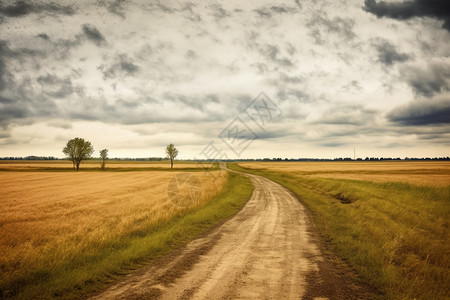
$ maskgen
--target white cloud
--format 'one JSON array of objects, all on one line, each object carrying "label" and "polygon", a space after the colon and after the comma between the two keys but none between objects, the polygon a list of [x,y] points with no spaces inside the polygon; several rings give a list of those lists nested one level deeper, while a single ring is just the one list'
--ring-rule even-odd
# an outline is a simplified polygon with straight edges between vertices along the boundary
[{"label": "white cloud", "polygon": [[192,157],[212,140],[263,90],[283,111],[283,117],[276,120],[243,155],[253,157],[292,156],[340,156],[356,143],[373,155],[398,156],[407,151],[411,157],[424,149],[434,149],[432,153],[448,154],[441,136],[415,134],[406,126],[395,126],[387,118],[393,107],[404,105],[419,97],[436,96],[449,90],[448,63],[432,64],[428,62],[445,62],[450,46],[445,42],[450,33],[440,27],[440,23],[426,19],[396,20],[377,17],[363,10],[361,1],[243,1],[181,3],[173,1],[130,1],[123,5],[107,1],[95,3],[83,0],[69,9],[65,6],[45,11],[47,1],[36,1],[33,12],[17,16],[4,16],[0,36],[0,141],[4,155],[60,155],[60,141],[75,136],[89,137],[96,146],[109,148],[115,156],[151,156],[168,140],[179,143],[187,157]]}]

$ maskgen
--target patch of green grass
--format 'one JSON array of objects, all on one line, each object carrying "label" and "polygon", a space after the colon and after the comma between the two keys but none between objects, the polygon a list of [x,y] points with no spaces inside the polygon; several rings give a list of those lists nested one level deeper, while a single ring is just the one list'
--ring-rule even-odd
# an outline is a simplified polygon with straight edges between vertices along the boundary
[{"label": "patch of green grass", "polygon": [[150,261],[186,244],[190,241],[238,212],[249,198],[253,190],[253,186],[247,177],[230,172],[228,176],[228,180],[221,194],[213,200],[202,206],[179,215],[169,221],[147,229],[132,233],[117,240],[104,241],[82,253],[78,254],[64,264],[52,268],[36,270],[26,278],[12,282],[4,282],[0,284],[0,298],[39,299],[61,298],[66,299],[79,298],[89,293],[100,289],[117,278]]},{"label": "patch of green grass", "polygon": [[364,279],[382,292],[389,299],[448,299],[450,292],[448,283],[450,282],[450,237],[449,230],[450,206],[450,186],[442,187],[419,186],[407,183],[393,182],[386,183],[326,178],[314,178],[293,174],[263,170],[245,169],[232,164],[230,168],[267,177],[285,186],[295,193],[299,198],[312,212],[316,223],[331,250],[338,254],[352,266]]}]

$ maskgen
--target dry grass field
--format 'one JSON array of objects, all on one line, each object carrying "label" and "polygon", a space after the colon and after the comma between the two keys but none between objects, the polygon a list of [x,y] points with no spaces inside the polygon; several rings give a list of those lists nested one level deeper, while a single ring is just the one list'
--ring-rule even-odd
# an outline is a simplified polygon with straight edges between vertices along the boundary
[{"label": "dry grass field", "polygon": [[392,161],[390,162],[246,162],[240,163],[234,168],[265,176],[288,187],[308,206],[327,244],[328,250],[337,253],[359,273],[361,277],[382,292],[382,298],[395,299],[447,299],[450,294],[450,232],[449,228],[450,210],[450,162],[440,161]]},{"label": "dry grass field", "polygon": [[[130,237],[145,236],[148,230],[189,210],[210,201],[221,192],[227,181],[227,172],[220,171],[192,173],[201,185],[201,195],[199,199],[184,203],[183,207],[174,204],[168,197],[167,189],[169,181],[180,173],[164,171],[129,172],[21,172],[0,172],[0,183],[2,192],[0,210],[0,298],[8,294],[8,289],[13,289],[26,283],[36,281],[45,281],[46,277],[57,274],[59,268],[64,265],[82,264],[86,263],[86,256],[111,247],[117,249],[126,248]],[[180,193],[187,195],[190,191],[185,188],[180,188]]]},{"label": "dry grass field", "polygon": [[239,165],[245,168],[286,172],[297,175],[326,178],[335,178],[357,180],[364,180],[382,182],[406,182],[414,184],[444,186],[450,184],[450,162],[446,161],[389,161],[383,162],[379,161],[375,162],[355,161],[357,162],[256,162],[240,163]]},{"label": "dry grass field", "polygon": [[[23,160],[11,161],[5,160],[0,162],[0,170],[7,170],[11,171],[16,170],[26,170],[61,169],[72,169],[72,162],[68,161],[37,161]],[[106,163],[106,169],[112,170],[123,169],[147,169],[151,168],[158,169],[170,169],[170,161],[122,161],[108,160]],[[187,161],[176,161],[173,167],[177,169],[214,168],[214,164],[204,163],[199,163]],[[89,160],[85,161],[81,161],[80,170],[85,169],[100,168],[101,161],[97,160]]]}]

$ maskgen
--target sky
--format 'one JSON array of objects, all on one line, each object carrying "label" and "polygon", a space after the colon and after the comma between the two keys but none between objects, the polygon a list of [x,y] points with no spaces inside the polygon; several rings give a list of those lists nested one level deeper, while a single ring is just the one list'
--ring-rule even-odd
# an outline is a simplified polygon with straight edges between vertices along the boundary
[{"label": "sky", "polygon": [[2,0],[0,4],[0,157],[33,155],[63,157],[62,150],[68,140],[78,136],[89,140],[95,148],[95,157],[102,148],[109,149],[109,157],[163,157],[165,145],[174,142],[182,159],[345,157],[419,157],[450,156],[450,2],[446,0],[381,1],[369,0],[213,1],[90,1],[16,1]]}]

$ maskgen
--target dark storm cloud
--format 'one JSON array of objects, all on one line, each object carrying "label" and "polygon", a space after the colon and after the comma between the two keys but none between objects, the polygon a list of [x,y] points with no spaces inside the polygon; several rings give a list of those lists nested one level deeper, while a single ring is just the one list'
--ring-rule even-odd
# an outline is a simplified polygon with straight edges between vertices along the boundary
[{"label": "dark storm cloud", "polygon": [[256,62],[251,65],[260,71],[258,72],[265,73],[269,72],[272,70],[276,70],[280,67],[292,67],[294,64],[291,53],[293,48],[287,45],[285,50],[283,52],[287,52],[287,54],[282,53],[280,46],[275,44],[271,44],[261,43],[260,40],[261,35],[255,31],[246,32],[246,45],[250,51],[253,51],[260,54],[261,56],[265,58],[266,62]]},{"label": "dark storm cloud", "polygon": [[124,20],[125,16],[125,8],[123,4],[125,3],[125,0],[115,0],[108,5],[108,11],[123,18]]},{"label": "dark storm cloud", "polygon": [[186,52],[185,57],[186,59],[191,60],[197,59],[198,57],[195,51],[194,51],[190,49]]},{"label": "dark storm cloud", "polygon": [[301,75],[297,76],[292,76],[288,75],[285,73],[280,73],[280,78],[283,83],[299,83],[304,81],[305,79],[305,77]]},{"label": "dark storm cloud", "polygon": [[130,61],[125,58],[122,58],[120,64],[120,69],[126,73],[128,75],[132,75],[138,72],[140,68],[136,65]]},{"label": "dark storm cloud", "polygon": [[328,36],[330,33],[336,35],[341,39],[349,41],[355,38],[356,36],[353,29],[355,22],[353,19],[348,18],[334,17],[333,19],[329,19],[327,15],[323,14],[324,15],[315,15],[307,24],[310,31],[310,35],[314,38],[316,44],[320,45],[325,44],[328,40]]},{"label": "dark storm cloud", "polygon": [[182,104],[187,107],[202,111],[204,110],[204,101],[198,101],[200,100],[196,97],[192,97],[180,94],[166,93],[163,96],[164,99],[169,101],[172,102],[178,102]]},{"label": "dark storm cloud", "polygon": [[66,15],[75,15],[76,9],[71,6],[67,6],[61,5],[54,3],[40,3],[32,1],[18,1],[13,4],[9,5],[5,4],[0,4],[0,14],[9,17],[22,17],[29,14],[36,13],[54,13]]},{"label": "dark storm cloud", "polygon": [[301,90],[293,88],[280,88],[277,93],[277,98],[281,100],[285,100],[291,98],[292,98],[297,101],[302,102],[308,102],[311,100],[310,95]]},{"label": "dark storm cloud", "polygon": [[347,145],[343,142],[326,142],[322,143],[320,143],[318,144],[325,147],[329,147],[333,148],[338,147],[345,145]]},{"label": "dark storm cloud", "polygon": [[48,125],[55,128],[68,129],[72,129],[73,127],[71,123],[66,121],[51,121],[53,122],[49,122]]},{"label": "dark storm cloud", "polygon": [[446,96],[446,98],[430,99],[411,102],[405,106],[397,107],[388,114],[388,120],[395,123],[406,126],[417,126],[435,124],[450,124],[450,96]]},{"label": "dark storm cloud", "polygon": [[292,61],[285,57],[281,57],[279,47],[276,45],[272,45],[268,44],[263,46],[259,49],[260,54],[267,58],[269,60],[279,65],[280,66],[289,67],[293,66],[293,65]]},{"label": "dark storm cloud", "polygon": [[314,122],[316,124],[346,125],[362,126],[371,123],[374,119],[378,112],[375,110],[365,108],[360,105],[340,105],[324,112],[322,117]]},{"label": "dark storm cloud", "polygon": [[99,46],[106,44],[106,40],[103,35],[95,26],[88,24],[84,24],[82,27],[82,29],[84,36]]},{"label": "dark storm cloud", "polygon": [[1,91],[10,86],[14,85],[14,76],[8,69],[7,62],[14,60],[18,60],[19,62],[23,59],[27,57],[41,57],[45,55],[42,52],[26,48],[11,49],[8,42],[0,39],[0,91]]},{"label": "dark storm cloud", "polygon": [[391,2],[371,0],[365,0],[365,5],[364,9],[368,12],[374,14],[378,17],[386,17],[401,20],[406,20],[415,17],[430,17],[439,19],[444,21],[442,27],[449,31],[450,31],[450,1],[446,0],[418,0],[398,2]]},{"label": "dark storm cloud", "polygon": [[254,10],[260,17],[269,18],[275,15],[280,14],[284,14],[295,13],[297,10],[294,8],[282,5],[277,6],[263,7]]},{"label": "dark storm cloud", "polygon": [[219,4],[213,4],[212,6],[211,4],[212,13],[216,20],[220,20],[226,18],[226,17],[230,17],[231,15],[229,12],[222,8],[223,7]]},{"label": "dark storm cloud", "polygon": [[298,134],[292,130],[292,128],[287,127],[278,129],[271,128],[265,131],[259,131],[256,133],[259,140],[281,139],[283,138],[293,136],[298,136]]},{"label": "dark storm cloud", "polygon": [[159,10],[163,12],[168,14],[172,14],[176,12],[176,9],[171,8],[160,3],[158,3],[157,6]]},{"label": "dark storm cloud", "polygon": [[257,71],[262,74],[264,74],[268,72],[269,70],[268,65],[264,63],[258,62],[255,63],[251,65],[256,71]]},{"label": "dark storm cloud", "polygon": [[38,37],[45,40],[50,40],[50,37],[45,33],[41,33],[36,36]]},{"label": "dark storm cloud", "polygon": [[54,48],[52,54],[53,54],[55,58],[57,58],[62,61],[63,61],[70,56],[71,51],[82,44],[84,39],[85,39],[84,35],[80,34],[75,36],[75,38],[61,39],[56,40],[53,45],[54,45]]},{"label": "dark storm cloud", "polygon": [[353,80],[347,84],[343,86],[342,87],[343,90],[349,92],[356,91],[360,91],[362,89],[360,84],[359,81],[355,80]]},{"label": "dark storm cloud", "polygon": [[22,56],[32,56],[42,54],[41,52],[26,48],[11,49],[9,45],[9,42],[4,40],[0,40],[0,57],[7,58],[19,58]]},{"label": "dark storm cloud", "polygon": [[313,124],[317,127],[322,129],[323,131],[322,135],[307,138],[311,141],[314,141],[320,143],[340,143],[349,145],[354,143],[356,139],[360,139],[364,137],[371,137],[383,136],[389,133],[391,135],[397,136],[401,136],[406,135],[408,130],[404,130],[400,131],[397,127],[395,131],[388,127],[383,127],[373,122],[369,122],[366,124],[357,126],[354,124]]},{"label": "dark storm cloud", "polygon": [[195,23],[198,23],[202,21],[201,15],[195,9],[197,5],[193,3],[189,2],[182,4],[181,12],[182,10],[185,14],[185,18]]},{"label": "dark storm cloud", "polygon": [[207,94],[205,97],[207,101],[209,101],[215,103],[220,103],[219,98],[220,97],[216,94]]},{"label": "dark storm cloud", "polygon": [[450,64],[446,64],[445,62],[432,62],[425,68],[418,66],[405,66],[401,69],[401,73],[416,94],[428,97],[444,92],[450,91]]},{"label": "dark storm cloud", "polygon": [[51,97],[56,98],[63,98],[67,96],[73,94],[74,90],[71,79],[68,77],[64,78],[60,78],[54,75],[47,74],[46,76],[39,76],[36,81],[41,84],[43,93]]},{"label": "dark storm cloud", "polygon": [[[70,120],[87,120],[91,121],[96,120],[107,123],[132,124],[158,123],[163,122],[186,123],[192,124],[206,122],[229,121],[232,117],[236,116],[236,110],[226,101],[219,102],[219,95],[213,94],[194,96],[188,96],[180,94],[171,93],[167,93],[161,96],[161,101],[149,103],[145,98],[128,100],[119,99],[112,104],[102,98],[91,99],[87,98],[76,101],[76,105],[73,105],[69,102],[61,111],[60,115]],[[168,107],[176,107],[175,111],[168,111]],[[217,110],[217,105],[222,108]]]},{"label": "dark storm cloud", "polygon": [[8,144],[8,141],[4,139],[7,139],[11,137],[11,134],[8,132],[0,132],[0,144],[4,145]]},{"label": "dark storm cloud", "polygon": [[1,106],[0,115],[0,125],[2,125],[3,126],[5,121],[13,119],[19,119],[27,117],[28,113],[28,111],[26,107],[21,106],[17,106],[12,103],[6,103],[0,102],[0,108]]},{"label": "dark storm cloud", "polygon": [[137,74],[140,70],[139,66],[133,63],[133,62],[128,56],[123,54],[124,55],[121,55],[117,56],[115,62],[109,67],[105,69],[104,65],[100,66],[99,69],[102,70],[105,79],[110,79],[115,78],[118,76],[126,75],[127,76],[133,76]]},{"label": "dark storm cloud", "polygon": [[178,93],[166,92],[161,97],[162,103],[171,103],[178,107],[180,111],[186,111],[188,115],[192,114],[188,111],[195,111],[199,115],[198,117],[192,116],[192,122],[205,121],[228,121],[240,113],[253,99],[253,98],[248,95],[242,94],[234,94],[230,95],[210,93],[209,94],[189,95],[180,94]]},{"label": "dark storm cloud", "polygon": [[0,104],[10,104],[14,102],[14,100],[1,96],[0,97]]},{"label": "dark storm cloud", "polygon": [[47,117],[51,117],[57,114],[58,110],[55,103],[52,98],[64,98],[75,90],[69,78],[60,78],[54,75],[46,75],[33,79],[33,72],[27,73],[27,76],[15,76],[12,71],[18,67],[27,69],[30,58],[32,63],[46,57],[46,53],[26,48],[20,48],[14,49],[9,47],[8,43],[4,41],[0,41],[0,109],[0,124],[3,128],[12,122],[30,122],[33,118]]},{"label": "dark storm cloud", "polygon": [[49,118],[56,116],[58,110],[54,102],[42,94],[36,94],[33,90],[29,88],[31,85],[31,79],[25,79],[18,83],[17,83],[12,86],[8,86],[9,93],[15,96],[10,97],[1,97],[2,101],[0,101],[0,125],[4,127],[11,123],[12,119],[15,122],[32,122],[33,118],[38,118],[42,117]]},{"label": "dark storm cloud", "polygon": [[289,54],[290,55],[292,56],[297,53],[297,48],[296,50],[295,46],[288,42],[286,44],[286,50]]},{"label": "dark storm cloud", "polygon": [[10,51],[9,46],[8,48],[7,42],[3,41],[0,40],[0,91],[2,91],[6,86],[8,81],[10,81],[11,75],[8,71],[7,71],[5,62],[6,56]]},{"label": "dark storm cloud", "polygon": [[422,134],[418,136],[419,139],[424,140],[428,142],[430,141],[436,144],[444,144],[449,145],[450,143],[450,134],[447,132],[442,132],[444,133],[428,134]]},{"label": "dark storm cloud", "polygon": [[387,66],[391,66],[397,62],[402,62],[407,61],[411,57],[407,54],[398,52],[393,44],[386,40],[380,40],[379,42],[375,44],[375,46],[378,52],[378,61]]}]

